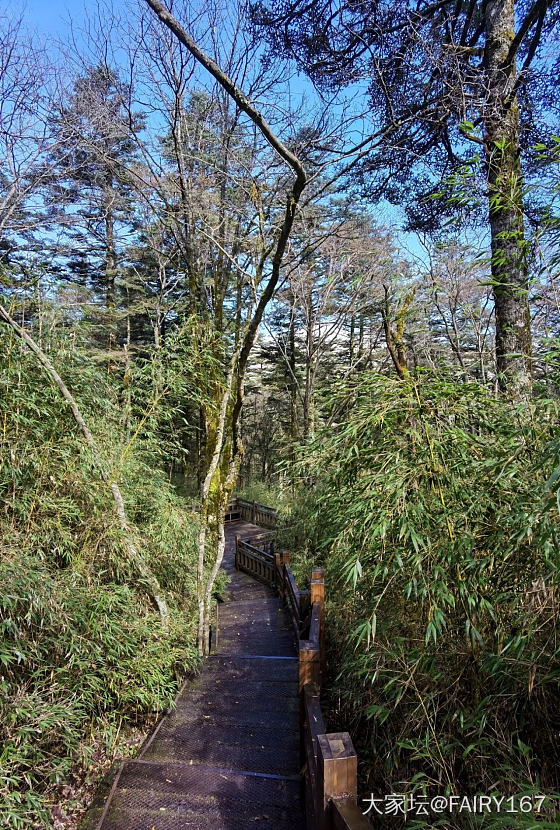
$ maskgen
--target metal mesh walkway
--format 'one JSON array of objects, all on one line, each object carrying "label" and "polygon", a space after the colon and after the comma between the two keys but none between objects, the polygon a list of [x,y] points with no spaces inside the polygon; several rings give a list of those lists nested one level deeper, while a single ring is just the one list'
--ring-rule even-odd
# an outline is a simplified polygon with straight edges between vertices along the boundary
[{"label": "metal mesh walkway", "polygon": [[104,806],[98,808],[99,820],[87,824],[100,830],[184,830],[192,828],[212,828],[216,830],[303,830],[305,823],[301,797],[298,696],[298,667],[293,629],[280,601],[267,586],[234,569],[235,536],[255,534],[260,529],[242,520],[226,525],[227,544],[223,567],[231,576],[226,602],[219,604],[216,649],[203,666],[201,674],[181,690],[175,709],[163,718],[136,760],[123,762]]}]

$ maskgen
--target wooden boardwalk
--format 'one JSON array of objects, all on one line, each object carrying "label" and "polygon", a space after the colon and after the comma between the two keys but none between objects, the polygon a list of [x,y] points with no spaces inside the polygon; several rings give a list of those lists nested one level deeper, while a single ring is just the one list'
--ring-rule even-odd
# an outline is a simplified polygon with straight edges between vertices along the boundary
[{"label": "wooden boardwalk", "polygon": [[219,604],[217,640],[212,654],[204,663],[200,676],[184,685],[174,709],[162,719],[136,760],[123,762],[97,823],[89,824],[100,830],[185,830],[192,828],[212,828],[216,830],[298,830],[305,828],[301,778],[298,694],[298,659],[294,629],[280,599],[267,586],[248,575],[235,570],[235,536],[257,534],[261,528],[242,520],[225,525],[227,542],[223,568],[231,575],[226,602]]}]

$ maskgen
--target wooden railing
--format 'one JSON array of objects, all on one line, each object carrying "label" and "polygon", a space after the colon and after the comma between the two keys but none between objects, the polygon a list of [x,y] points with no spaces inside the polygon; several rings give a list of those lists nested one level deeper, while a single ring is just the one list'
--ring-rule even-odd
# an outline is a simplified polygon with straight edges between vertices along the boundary
[{"label": "wooden railing", "polygon": [[[236,537],[235,566],[260,579],[276,589],[287,605],[297,638],[299,671],[301,749],[305,767],[306,809],[308,830],[363,830],[372,827],[357,805],[357,756],[350,736],[348,732],[327,733],[321,708],[320,695],[325,666],[325,593],[324,570],[319,568],[312,569],[309,590],[299,590],[291,569],[289,552],[274,552],[274,541],[271,534],[260,534],[246,538]],[[255,508],[253,515],[257,516],[273,509],[236,499],[239,518],[246,518],[246,510]]]},{"label": "wooden railing", "polygon": [[263,527],[272,528],[276,527],[278,518],[276,509],[272,507],[238,497],[234,497],[229,503],[226,515],[226,521],[230,520],[241,519]]},{"label": "wooden railing", "polygon": [[259,536],[242,539],[238,535],[236,538],[235,561],[235,565],[237,569],[242,570],[263,581],[271,585],[275,585],[275,575],[273,547],[273,541],[265,542],[261,534]]}]

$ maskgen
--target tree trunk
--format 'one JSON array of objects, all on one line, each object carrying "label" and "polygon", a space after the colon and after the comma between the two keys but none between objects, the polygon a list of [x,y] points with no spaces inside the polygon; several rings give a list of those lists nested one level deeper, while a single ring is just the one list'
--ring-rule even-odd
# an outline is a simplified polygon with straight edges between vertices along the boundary
[{"label": "tree trunk", "polygon": [[491,267],[496,324],[496,355],[500,389],[511,397],[518,397],[529,393],[531,382],[531,339],[528,288],[527,244],[524,233],[522,186],[519,139],[519,110],[515,94],[516,71],[514,59],[507,63],[509,48],[514,37],[514,0],[488,0],[485,13],[486,41],[484,57],[487,81],[487,97],[484,114],[485,143],[492,259]]},{"label": "tree trunk", "polygon": [[105,295],[106,309],[114,311],[116,307],[116,269],[117,265],[114,232],[114,223],[113,206],[115,197],[112,187],[112,179],[110,176],[105,196]]},{"label": "tree trunk", "polygon": [[406,315],[414,297],[415,289],[408,293],[399,307],[396,314],[395,328],[391,327],[389,296],[388,286],[384,286],[385,299],[381,311],[386,344],[398,376],[401,380],[406,380],[410,374],[407,361],[406,350],[404,339],[404,330]]},{"label": "tree trunk", "polygon": [[[131,364],[130,354],[131,340],[131,330],[130,315],[128,311],[128,301],[127,303],[127,313],[126,322],[127,336],[126,341],[123,345],[124,359],[124,371],[122,385],[123,411],[123,428],[125,440],[128,442],[130,438],[130,424],[132,412],[132,387]],[[128,288],[127,290],[127,298],[128,296]]]},{"label": "tree trunk", "polygon": [[295,299],[292,292],[290,295],[290,316],[288,338],[289,381],[290,401],[290,435],[292,443],[292,461],[296,461],[294,456],[295,445],[299,437],[297,408],[298,388],[296,376],[296,369],[295,322]]},{"label": "tree trunk", "polygon": [[288,337],[289,392],[290,402],[290,478],[293,486],[295,483],[295,466],[297,455],[296,449],[299,438],[298,413],[298,394],[299,392],[296,371],[297,372],[295,331],[295,298],[292,291],[290,294],[290,315]]},{"label": "tree trunk", "polygon": [[[225,385],[223,389],[217,389],[216,411],[206,412],[205,429],[207,441],[207,470],[202,483],[201,494],[200,525],[198,543],[197,582],[198,622],[197,641],[198,651],[201,656],[207,656],[209,649],[210,606],[212,589],[218,570],[221,565],[225,548],[224,522],[227,506],[236,477],[232,469],[233,445],[231,436],[232,430],[232,405],[233,389],[237,386],[239,347],[231,357]],[[205,573],[207,562],[213,560],[208,555],[209,551],[216,552],[208,578]]]},{"label": "tree trunk", "polygon": [[312,277],[308,274],[309,282],[309,289],[307,295],[307,315],[305,380],[303,407],[303,434],[304,440],[308,440],[313,434],[314,428],[313,378],[314,376],[313,366],[314,362],[314,335],[315,317],[313,303]]}]

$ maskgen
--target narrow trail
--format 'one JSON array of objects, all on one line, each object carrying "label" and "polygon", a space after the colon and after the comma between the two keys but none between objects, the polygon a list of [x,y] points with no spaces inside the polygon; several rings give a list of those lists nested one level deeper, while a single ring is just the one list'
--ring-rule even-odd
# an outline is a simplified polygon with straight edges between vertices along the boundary
[{"label": "narrow trail", "polygon": [[298,660],[293,627],[281,601],[268,586],[235,569],[235,535],[249,536],[263,529],[242,520],[226,524],[226,549],[223,566],[231,577],[225,602],[218,605],[216,641],[212,655],[205,661],[200,675],[181,689],[175,708],[162,719],[137,758],[122,764],[96,825],[96,830],[185,830],[189,828],[212,828],[216,830],[251,830],[262,828],[273,830],[305,830],[300,767],[298,688]]}]

